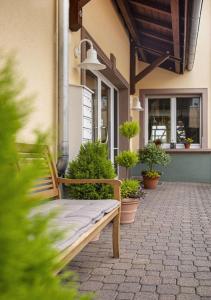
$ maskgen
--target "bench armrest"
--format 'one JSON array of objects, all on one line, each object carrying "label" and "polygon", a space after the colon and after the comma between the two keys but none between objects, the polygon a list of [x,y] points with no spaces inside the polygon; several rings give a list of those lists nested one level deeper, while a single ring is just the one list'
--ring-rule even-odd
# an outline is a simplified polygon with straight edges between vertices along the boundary
[{"label": "bench armrest", "polygon": [[114,198],[117,200],[121,201],[121,191],[120,189],[121,185],[121,181],[116,179],[71,179],[58,177],[57,180],[58,184],[68,184],[66,185],[73,184],[94,184],[99,183],[104,184],[108,184],[112,186],[113,186],[114,190]]}]

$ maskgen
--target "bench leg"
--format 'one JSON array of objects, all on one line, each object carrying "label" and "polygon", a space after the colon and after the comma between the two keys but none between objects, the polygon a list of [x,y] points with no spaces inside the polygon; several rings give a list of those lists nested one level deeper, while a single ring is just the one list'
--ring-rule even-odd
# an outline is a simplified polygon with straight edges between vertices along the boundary
[{"label": "bench leg", "polygon": [[113,254],[114,258],[119,258],[120,254],[120,210],[119,208],[119,212],[118,214],[113,220],[113,230],[112,234],[113,244]]}]

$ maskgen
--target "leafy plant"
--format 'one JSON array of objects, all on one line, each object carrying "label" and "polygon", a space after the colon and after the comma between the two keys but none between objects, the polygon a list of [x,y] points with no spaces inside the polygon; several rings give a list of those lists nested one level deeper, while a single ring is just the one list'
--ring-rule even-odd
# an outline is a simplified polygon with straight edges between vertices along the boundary
[{"label": "leafy plant", "polygon": [[155,165],[159,165],[164,166],[168,165],[170,162],[170,155],[165,152],[166,151],[162,149],[157,147],[154,143],[149,143],[144,149],[140,151],[140,161],[148,166],[148,171],[154,171],[154,169]]},{"label": "leafy plant", "polygon": [[192,144],[193,143],[193,139],[191,138],[185,138],[184,140],[184,144]]},{"label": "leafy plant", "polygon": [[125,168],[126,170],[126,176],[128,179],[128,169],[133,167],[137,164],[139,160],[138,155],[136,152],[130,151],[122,151],[116,158],[116,163],[121,166]]},{"label": "leafy plant", "polygon": [[86,295],[80,295],[75,288],[71,279],[70,283],[65,285],[61,282],[62,278],[53,274],[58,265],[57,258],[58,252],[53,248],[53,244],[58,234],[50,234],[47,229],[49,218],[38,216],[29,218],[30,210],[35,206],[37,201],[33,201],[29,191],[36,179],[41,175],[39,166],[35,162],[30,166],[26,166],[17,171],[17,164],[18,155],[15,143],[17,135],[25,123],[26,117],[28,110],[28,101],[21,96],[21,85],[16,81],[18,77],[14,71],[12,59],[3,59],[0,55],[0,118],[1,122],[0,131],[0,139],[1,143],[0,152],[0,197],[1,201],[0,210],[0,263],[1,267],[0,278],[0,300],[26,300],[30,299],[35,300],[39,299],[52,300],[83,300],[91,298]]},{"label": "leafy plant", "polygon": [[[69,163],[67,178],[78,179],[113,179],[116,175],[113,167],[111,162],[108,158],[107,146],[98,141],[96,142],[88,142],[82,145],[81,145],[79,153],[76,159]],[[103,184],[81,184],[79,185],[75,185],[69,186],[69,194],[70,198],[81,199],[108,199],[113,197],[113,191],[111,186]]]},{"label": "leafy plant", "polygon": [[161,174],[160,172],[153,170],[149,171],[143,171],[142,174],[144,176],[151,179],[159,178]]},{"label": "leafy plant", "polygon": [[139,126],[138,122],[134,121],[128,121],[124,122],[124,123],[120,125],[119,130],[121,135],[129,139],[130,139],[138,134],[140,129]]},{"label": "leafy plant", "polygon": [[132,179],[126,179],[122,182],[121,187],[121,195],[123,199],[126,198],[139,198],[143,197],[144,194],[140,187],[140,182],[138,180]]}]

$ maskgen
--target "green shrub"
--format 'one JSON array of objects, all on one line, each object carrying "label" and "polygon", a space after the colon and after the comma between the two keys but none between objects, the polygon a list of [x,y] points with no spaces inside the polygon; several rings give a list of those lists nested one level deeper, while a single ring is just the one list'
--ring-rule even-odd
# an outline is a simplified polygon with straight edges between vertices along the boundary
[{"label": "green shrub", "polygon": [[170,155],[166,153],[164,149],[158,147],[153,143],[149,143],[144,149],[140,151],[140,161],[148,166],[148,170],[150,171],[154,171],[155,164],[156,165],[158,165],[165,166],[170,163]]},{"label": "green shrub", "polygon": [[141,189],[140,186],[140,182],[138,180],[132,179],[124,179],[121,185],[121,196],[123,199],[126,198],[140,198],[141,194],[140,193]]},{"label": "green shrub", "polygon": [[17,172],[16,164],[18,156],[15,144],[17,135],[25,122],[27,102],[21,98],[20,87],[16,82],[17,75],[15,74],[10,60],[4,60],[0,55],[0,118],[1,122],[0,131],[0,139],[1,143],[0,152],[0,240],[0,263],[1,267],[0,276],[0,300],[61,300],[74,300],[91,299],[86,295],[80,296],[72,283],[65,285],[61,283],[61,277],[53,275],[58,264],[56,259],[57,253],[53,247],[53,243],[57,235],[48,233],[47,228],[49,218],[43,217],[37,217],[29,218],[30,209],[35,206],[37,201],[32,201],[29,191],[33,184],[34,180],[40,176],[39,167],[37,164],[22,168]]},{"label": "green shrub", "polygon": [[116,158],[116,163],[121,166],[125,168],[126,168],[126,176],[128,179],[128,169],[133,167],[137,164],[139,160],[138,155],[136,152],[130,151],[122,151]]},{"label": "green shrub", "polygon": [[138,134],[140,129],[139,126],[138,122],[134,121],[128,121],[124,122],[124,123],[120,125],[119,130],[121,135],[129,139],[130,139]]},{"label": "green shrub", "polygon": [[153,170],[149,171],[143,171],[142,174],[144,176],[151,179],[159,178],[161,174],[160,172]]},{"label": "green shrub", "polygon": [[[116,176],[111,162],[108,158],[107,146],[98,141],[96,142],[89,142],[85,144],[81,145],[80,151],[76,159],[69,163],[67,175],[68,178],[77,179],[112,179]],[[113,198],[113,190],[111,186],[103,184],[83,184],[81,185],[73,185],[69,187],[69,194],[70,198],[81,199],[106,199]]]}]

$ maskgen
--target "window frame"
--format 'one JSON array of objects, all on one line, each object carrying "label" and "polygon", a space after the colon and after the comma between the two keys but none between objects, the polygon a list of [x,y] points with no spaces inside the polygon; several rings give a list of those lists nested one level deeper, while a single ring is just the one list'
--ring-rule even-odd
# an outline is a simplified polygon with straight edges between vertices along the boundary
[{"label": "window frame", "polygon": [[[145,123],[144,121],[145,127],[145,140],[144,144],[147,145],[149,142],[148,138],[149,136],[148,126],[149,122],[149,113],[148,108],[150,99],[170,99],[170,105],[171,125],[171,141],[176,142],[176,121],[177,115],[176,117],[177,111],[177,98],[192,98],[196,97],[200,99],[200,122],[199,120],[200,126],[200,142],[198,143],[191,144],[191,148],[197,149],[201,148],[202,140],[202,135],[201,137],[202,129],[201,131],[202,123],[202,112],[201,108],[202,104],[201,97],[198,95],[168,95],[162,96],[152,95],[154,96],[149,96],[145,98]],[[170,143],[165,143],[161,146],[165,149],[169,149],[170,147]],[[176,148],[180,149],[184,148],[182,143],[176,143]]]},{"label": "window frame", "polygon": [[199,149],[208,149],[208,89],[206,88],[179,88],[177,89],[141,89],[139,90],[140,100],[141,104],[144,109],[144,111],[143,112],[139,114],[139,119],[140,125],[142,129],[140,133],[139,146],[141,148],[143,148],[145,144],[146,138],[146,124],[145,120],[147,111],[146,110],[146,99],[154,96],[163,98],[165,97],[169,98],[177,96],[178,97],[188,97],[195,96],[200,97],[201,101],[201,107],[200,105],[201,113],[201,148]]}]

